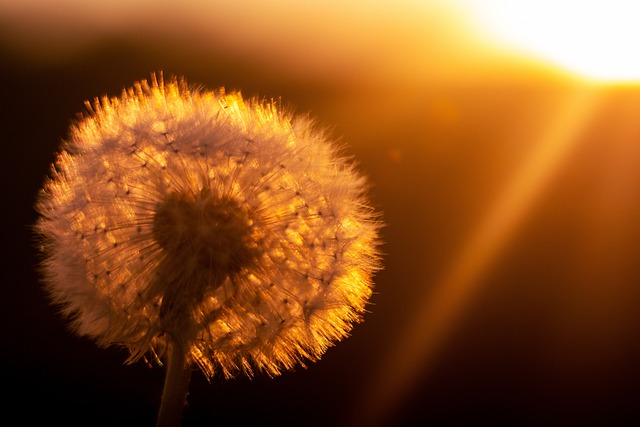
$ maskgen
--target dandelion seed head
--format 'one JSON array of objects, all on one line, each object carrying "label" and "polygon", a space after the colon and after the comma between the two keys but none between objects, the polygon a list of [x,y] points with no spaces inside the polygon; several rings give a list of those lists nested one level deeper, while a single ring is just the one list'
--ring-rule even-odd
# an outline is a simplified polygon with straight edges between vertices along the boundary
[{"label": "dandelion seed head", "polygon": [[331,345],[348,335],[354,323],[360,321],[371,293],[373,275],[379,266],[377,251],[379,223],[366,198],[366,181],[309,119],[287,115],[272,103],[244,100],[240,94],[190,89],[183,80],[166,83],[154,76],[150,82],[140,81],[117,98],[104,98],[89,106],[89,114],[72,128],[36,204],[41,217],[36,226],[44,246],[43,271],[48,291],[76,332],[94,339],[101,346],[122,345],[131,351],[129,362],[164,353],[170,340],[180,340],[188,350],[188,356],[208,377],[219,371],[227,378],[241,372],[251,376],[256,369],[273,376],[308,360],[317,360]]}]

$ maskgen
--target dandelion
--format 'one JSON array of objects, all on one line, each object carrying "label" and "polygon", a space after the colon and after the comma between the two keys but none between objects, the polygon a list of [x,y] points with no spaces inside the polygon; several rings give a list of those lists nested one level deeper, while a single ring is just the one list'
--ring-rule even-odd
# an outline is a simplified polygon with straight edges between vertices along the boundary
[{"label": "dandelion", "polygon": [[[42,239],[44,279],[49,293],[78,334],[94,339],[101,346],[123,346],[131,352],[128,362],[169,360],[165,396],[170,382],[170,371],[187,372],[194,363],[208,378],[219,372],[226,377],[262,371],[271,376],[318,358],[334,343],[347,336],[355,322],[361,321],[371,290],[371,278],[379,264],[376,250],[379,224],[365,197],[366,181],[309,119],[287,115],[276,104],[243,99],[239,93],[197,91],[178,79],[165,84],[161,77],[152,76],[151,82],[141,81],[117,98],[97,100],[87,106],[89,113],[72,128],[36,204],[41,217],[36,228]],[[180,386],[185,394],[189,377]]]}]

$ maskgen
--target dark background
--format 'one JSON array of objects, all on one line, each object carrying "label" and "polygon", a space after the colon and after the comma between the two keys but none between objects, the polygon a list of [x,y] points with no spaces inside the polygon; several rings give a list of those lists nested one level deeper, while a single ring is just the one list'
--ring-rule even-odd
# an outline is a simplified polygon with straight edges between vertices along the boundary
[{"label": "dark background", "polygon": [[[210,88],[240,89],[244,95],[278,99],[298,113],[309,113],[344,142],[372,183],[371,200],[384,217],[384,270],[378,274],[370,311],[350,337],[329,350],[322,360],[273,379],[263,377],[207,380],[199,373],[194,374],[183,425],[360,425],[368,424],[395,425],[629,425],[640,421],[640,261],[640,86],[599,86],[597,106],[574,135],[575,144],[494,255],[482,275],[474,278],[467,301],[453,305],[454,318],[441,341],[431,340],[427,324],[423,346],[400,340],[418,313],[434,307],[442,275],[450,269],[474,229],[541,141],[546,127],[563,113],[562,106],[584,83],[530,63],[492,59],[465,70],[450,68],[455,77],[446,80],[443,65],[408,71],[416,61],[413,51],[394,57],[386,78],[371,78],[369,67],[340,69],[340,62],[324,74],[289,69],[277,63],[285,54],[270,59],[211,44],[205,48],[168,36],[142,31],[106,35],[88,41],[77,51],[39,56],[37,46],[28,48],[25,35],[6,25],[0,35],[0,117],[3,266],[5,274],[0,295],[0,355],[3,417],[24,425],[154,425],[164,374],[163,368],[122,364],[128,354],[119,348],[99,349],[91,341],[71,335],[41,289],[37,272],[38,260],[30,228],[37,218],[32,205],[60,142],[85,101],[102,95],[118,96],[122,89],[158,70]],[[401,381],[399,398],[385,399],[385,374],[393,378],[397,354],[417,354],[409,383]],[[390,43],[397,43],[397,35],[389,34]]]}]

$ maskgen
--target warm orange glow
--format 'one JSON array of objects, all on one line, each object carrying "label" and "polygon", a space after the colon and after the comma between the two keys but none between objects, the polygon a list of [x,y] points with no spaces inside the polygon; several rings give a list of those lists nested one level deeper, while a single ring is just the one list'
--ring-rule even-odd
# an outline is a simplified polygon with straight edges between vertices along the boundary
[{"label": "warm orange glow", "polygon": [[[243,91],[245,95],[279,99],[274,106],[319,118],[344,145],[344,156],[354,155],[371,179],[372,192],[388,226],[382,230],[384,270],[378,275],[371,305],[360,296],[369,292],[368,278],[354,269],[335,281],[343,291],[339,296],[366,318],[354,332],[351,349],[311,367],[306,379],[322,379],[323,385],[305,384],[309,399],[319,393],[327,420],[335,410],[355,412],[353,425],[393,425],[413,409],[427,419],[440,402],[421,402],[459,388],[471,414],[481,385],[495,374],[496,401],[486,407],[495,414],[512,402],[518,415],[547,404],[562,407],[585,383],[612,402],[623,393],[616,390],[640,377],[624,372],[640,357],[634,343],[640,331],[634,303],[639,300],[640,208],[640,149],[640,58],[634,45],[640,38],[640,1],[459,0],[283,1],[212,2],[188,0],[157,3],[149,0],[98,2],[78,0],[0,0],[1,46],[12,46],[20,61],[6,68],[23,84],[8,85],[20,101],[6,110],[19,115],[19,106],[40,105],[38,86],[51,95],[35,118],[51,118],[42,112],[96,94],[89,86],[117,94],[123,73],[134,79],[153,69]],[[256,185],[239,186],[235,179],[239,164],[230,160],[214,169],[198,169],[182,181],[195,188],[203,182],[215,184],[218,191],[268,205],[271,223],[305,212],[307,222],[281,229],[287,243],[301,247],[332,244],[335,232],[313,233],[330,211],[308,206],[296,192],[256,191]],[[354,265],[373,241],[362,239],[345,252],[340,247],[312,259],[276,244],[269,255],[273,263],[308,272],[308,292],[318,292],[329,276],[319,275],[339,259]],[[240,112],[248,108],[239,95],[226,94],[222,114],[246,131],[266,126],[289,137],[282,149],[297,151],[297,136],[288,121],[274,122],[275,109],[264,107],[250,123]],[[264,304],[304,318],[314,329],[325,321],[356,320],[331,300],[318,319],[288,299]],[[139,159],[166,169],[171,153],[150,146]],[[351,242],[347,229],[368,227],[339,205],[329,207],[346,212],[336,229]],[[202,312],[219,311],[231,293],[222,288],[205,301]],[[109,120],[119,100],[105,98],[90,105]],[[100,148],[98,124],[86,119],[78,125],[95,143],[92,149]],[[278,173],[283,188],[305,187],[300,179]],[[9,140],[22,141],[23,120],[14,120],[17,129]],[[54,138],[59,130],[44,123],[36,129]],[[205,358],[205,344],[193,348],[193,358]],[[105,248],[118,244],[117,235],[107,234]],[[247,275],[247,286],[260,287],[257,276]],[[121,207],[122,217],[131,222],[132,208]],[[75,219],[78,231],[88,219],[80,213]],[[252,156],[241,167],[261,168]],[[226,334],[233,324],[223,322],[215,327]],[[41,150],[42,138],[33,138],[34,154]],[[150,126],[155,133],[168,132],[164,124]],[[100,231],[109,227],[104,215],[97,222]],[[272,179],[261,171],[255,174],[260,183]],[[61,184],[56,198],[70,197]],[[125,185],[121,193],[135,192],[135,185]],[[317,196],[318,205],[329,206],[324,196]],[[481,373],[471,380],[459,372]],[[174,110],[182,119],[190,108]],[[214,103],[218,97],[213,93],[202,96]],[[158,184],[167,185],[170,178],[157,177]],[[67,72],[60,85],[51,81]],[[268,237],[256,230],[256,242]],[[149,104],[165,102],[160,94]],[[298,328],[290,336],[305,338]],[[353,409],[352,399],[364,399]],[[508,398],[519,387],[519,397]],[[556,392],[557,402],[546,396]]]},{"label": "warm orange glow", "polygon": [[385,419],[404,396],[412,391],[412,387],[431,366],[445,340],[450,335],[474,294],[485,273],[491,267],[505,245],[517,231],[519,226],[566,158],[577,141],[577,134],[587,122],[597,103],[597,93],[591,90],[584,90],[570,99],[559,109],[554,122],[540,135],[533,135],[539,142],[513,177],[507,180],[505,186],[480,220],[455,258],[443,273],[433,292],[426,295],[422,303],[392,349],[374,383],[368,388],[371,392],[359,416],[364,417],[373,425]]},{"label": "warm orange glow", "polygon": [[640,2],[620,0],[604,1],[545,1],[469,0],[468,3],[481,27],[483,32],[499,45],[514,49],[518,53],[537,57],[591,79],[611,81],[632,81],[640,79],[640,57],[635,53],[638,39],[640,41],[640,26],[636,25],[640,10]]}]

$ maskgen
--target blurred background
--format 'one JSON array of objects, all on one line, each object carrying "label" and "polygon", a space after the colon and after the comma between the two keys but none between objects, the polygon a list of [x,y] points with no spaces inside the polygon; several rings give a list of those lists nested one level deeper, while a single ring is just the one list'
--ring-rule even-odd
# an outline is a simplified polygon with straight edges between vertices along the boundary
[{"label": "blurred background", "polygon": [[40,287],[31,227],[37,218],[32,206],[60,142],[87,99],[119,95],[123,89],[157,71],[212,89],[242,90],[243,95],[282,100],[282,104],[329,127],[370,178],[372,204],[384,215],[384,270],[378,274],[369,312],[348,338],[329,350],[321,361],[274,378],[205,379],[199,372],[193,377],[183,425],[384,426],[407,425],[610,425],[640,422],[640,197],[640,71],[633,1],[510,2],[497,0],[243,1],[182,1],[0,0],[0,139],[6,163],[1,167],[3,268],[6,273],[0,299],[0,356],[5,418],[17,417],[17,425],[154,425],[165,370],[144,365],[123,366],[127,353],[119,349],[99,349],[91,341],[71,335]]}]

